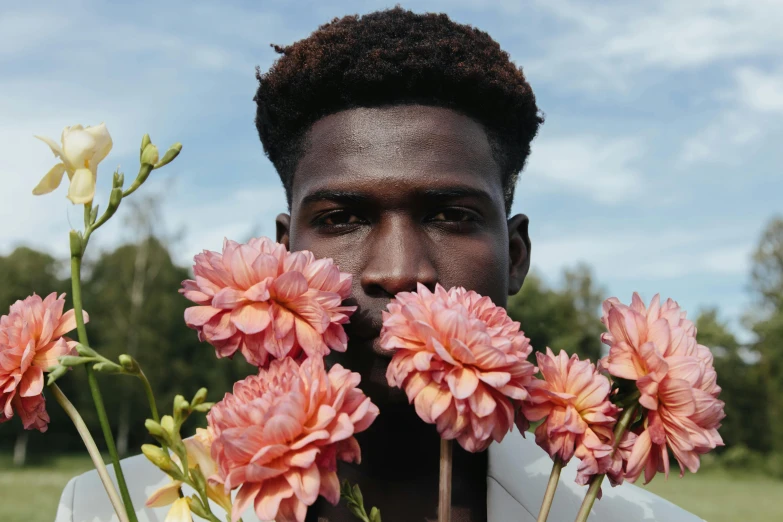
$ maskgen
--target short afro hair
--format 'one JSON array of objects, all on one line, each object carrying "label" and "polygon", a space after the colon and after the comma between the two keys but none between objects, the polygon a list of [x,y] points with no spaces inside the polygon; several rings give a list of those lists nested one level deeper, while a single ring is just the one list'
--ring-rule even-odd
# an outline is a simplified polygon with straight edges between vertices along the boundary
[{"label": "short afro hair", "polygon": [[254,100],[257,104],[256,124],[265,152],[274,165],[283,183],[290,207],[294,172],[305,148],[307,134],[313,123],[325,116],[357,107],[379,107],[403,104],[419,104],[452,109],[481,123],[488,134],[494,157],[501,169],[506,211],[510,211],[517,179],[530,152],[530,145],[544,119],[537,108],[534,94],[522,71],[487,33],[452,21],[444,14],[416,14],[398,7],[361,16],[346,16],[321,26],[308,37],[287,47],[273,46],[281,56],[266,74],[257,73],[259,86]]}]

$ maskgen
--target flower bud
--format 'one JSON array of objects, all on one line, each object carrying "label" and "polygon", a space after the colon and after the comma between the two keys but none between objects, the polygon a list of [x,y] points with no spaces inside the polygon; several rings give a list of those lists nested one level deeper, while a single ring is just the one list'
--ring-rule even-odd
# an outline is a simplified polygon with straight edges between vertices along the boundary
[{"label": "flower bud", "polygon": [[150,444],[143,444],[141,447],[143,453],[154,465],[163,470],[170,468],[172,463],[169,455],[160,447]]},{"label": "flower bud", "polygon": [[87,346],[80,343],[75,346],[76,351],[79,355],[87,357],[94,357],[98,355],[94,350]]},{"label": "flower bud", "polygon": [[49,373],[47,381],[47,385],[51,385],[53,384],[68,371],[69,368],[65,366],[56,366]]},{"label": "flower bud", "polygon": [[145,426],[149,433],[154,437],[160,439],[167,440],[168,436],[166,432],[160,424],[156,422],[152,419],[147,419],[145,422]]},{"label": "flower bud", "polygon": [[196,393],[193,398],[191,402],[191,406],[195,407],[201,404],[205,401],[207,394],[207,388],[200,388]]},{"label": "flower bud", "polygon": [[190,475],[196,487],[196,490],[200,492],[202,491],[206,492],[207,487],[207,483],[205,478],[199,466],[197,465],[190,470]]},{"label": "flower bud", "polygon": [[151,143],[146,146],[142,152],[141,159],[141,164],[151,165],[155,165],[159,160],[159,155],[157,147]]},{"label": "flower bud", "polygon": [[71,230],[69,235],[70,243],[71,257],[81,257],[83,252],[82,251],[82,237],[81,233],[75,230]]},{"label": "flower bud", "polygon": [[95,205],[91,211],[89,220],[90,224],[94,224],[97,218],[98,213],[99,209],[99,205]]},{"label": "flower bud", "polygon": [[92,362],[93,359],[79,356],[63,356],[58,359],[61,365],[67,367],[75,366]]},{"label": "flower bud", "polygon": [[114,173],[113,182],[113,188],[122,188],[124,184],[124,174],[117,171],[117,172]]},{"label": "flower bud", "polygon": [[156,169],[161,168],[172,161],[178,156],[182,149],[182,143],[176,143],[170,147],[164,155],[162,159],[153,167]]},{"label": "flower bud", "polygon": [[145,149],[151,142],[151,138],[150,138],[149,134],[145,134],[142,139],[141,145],[140,148],[140,161],[142,157]]},{"label": "flower bud", "polygon": [[103,361],[105,362],[100,362],[93,365],[93,370],[103,373],[112,374],[118,373],[122,373],[123,368],[115,363],[108,361]]},{"label": "flower bud", "polygon": [[118,187],[117,188],[113,188],[110,194],[109,206],[107,212],[108,214],[109,208],[112,215],[119,206],[121,202],[122,198],[122,189]]},{"label": "flower bud", "polygon": [[212,402],[206,402],[192,407],[193,411],[204,413],[208,412],[214,405],[216,403]]},{"label": "flower bud", "polygon": [[138,374],[140,369],[137,362],[129,355],[125,354],[121,354],[118,359],[120,363],[124,370],[130,373]]},{"label": "flower bud", "polygon": [[193,496],[187,497],[188,504],[191,512],[202,518],[209,520],[211,518],[202,505],[200,499],[198,499],[196,495],[191,495]]},{"label": "flower bud", "polygon": [[165,431],[169,437],[173,438],[176,433],[176,426],[173,418],[169,415],[164,415],[161,419],[160,425]]},{"label": "flower bud", "polygon": [[183,411],[187,415],[190,409],[190,404],[186,401],[182,395],[177,395],[174,399],[174,414],[176,418],[182,417]]}]

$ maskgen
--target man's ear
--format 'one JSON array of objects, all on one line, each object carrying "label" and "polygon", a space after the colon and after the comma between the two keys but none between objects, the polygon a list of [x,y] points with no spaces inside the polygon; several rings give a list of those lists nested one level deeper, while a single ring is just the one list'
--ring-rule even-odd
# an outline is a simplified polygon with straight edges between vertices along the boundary
[{"label": "man's ear", "polygon": [[290,240],[290,215],[285,213],[280,213],[276,218],[276,241],[284,245],[286,249],[290,250],[289,244]]},{"label": "man's ear", "polygon": [[508,220],[509,252],[509,280],[508,295],[515,295],[520,289],[530,268],[530,260],[531,244],[528,232],[529,218],[523,214],[516,214]]}]

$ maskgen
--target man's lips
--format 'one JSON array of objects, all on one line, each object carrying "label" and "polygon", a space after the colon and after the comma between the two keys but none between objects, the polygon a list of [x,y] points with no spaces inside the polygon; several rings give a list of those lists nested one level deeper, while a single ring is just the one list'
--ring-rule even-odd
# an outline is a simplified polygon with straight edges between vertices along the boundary
[{"label": "man's lips", "polygon": [[372,351],[379,355],[390,356],[394,351],[385,349],[380,346],[380,333],[383,325],[382,316],[382,312],[385,308],[373,310],[361,307],[350,317],[350,322],[344,326],[349,339],[349,346],[354,343],[365,345],[372,343]]}]

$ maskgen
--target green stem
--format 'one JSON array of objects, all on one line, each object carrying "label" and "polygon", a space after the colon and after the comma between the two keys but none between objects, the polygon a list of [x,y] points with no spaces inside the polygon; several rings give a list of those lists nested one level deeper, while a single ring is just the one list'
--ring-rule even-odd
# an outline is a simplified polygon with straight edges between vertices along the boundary
[{"label": "green stem", "polygon": [[[575,522],[586,522],[601,486],[605,473],[594,476],[575,520]],[[627,407],[624,411],[614,430],[615,442],[614,440],[613,454],[617,448],[624,434],[631,422],[636,412],[638,405],[638,401]]]},{"label": "green stem", "polygon": [[[117,481],[126,511],[129,522],[138,522],[123,473],[120,464],[120,460],[116,448],[96,376],[91,366],[87,365],[86,369],[90,390],[96,409],[104,437],[114,468]],[[79,342],[88,347],[89,343],[83,317],[83,313],[80,278],[81,262],[81,252],[72,252],[71,263],[72,295]]]},{"label": "green stem", "polygon": [[[160,418],[156,403],[156,400],[150,383],[143,371],[140,368],[138,376],[143,383],[153,419],[156,423],[160,423]],[[161,442],[162,447],[164,451],[168,450],[166,443]]]},{"label": "green stem", "polygon": [[83,441],[90,457],[103,484],[112,505],[118,517],[121,522],[129,522],[122,501],[119,496],[109,475],[102,457],[85,423],[77,410],[67,398],[56,384],[51,384],[49,387],[57,401],[72,421]]},{"label": "green stem", "polygon": [[549,514],[559,480],[560,475],[563,465],[562,460],[557,456],[554,461],[552,469],[540,510],[537,520],[537,522],[545,522]]}]

